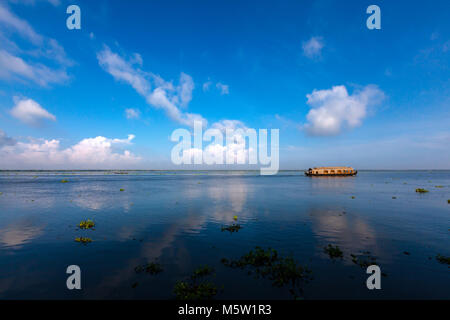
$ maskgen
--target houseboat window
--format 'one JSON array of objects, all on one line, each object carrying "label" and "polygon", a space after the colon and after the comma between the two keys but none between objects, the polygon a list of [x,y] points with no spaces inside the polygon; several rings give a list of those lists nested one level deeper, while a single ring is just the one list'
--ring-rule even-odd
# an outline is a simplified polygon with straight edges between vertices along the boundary
[{"label": "houseboat window", "polygon": [[328,170],[324,170],[324,173],[327,174],[328,172]]}]

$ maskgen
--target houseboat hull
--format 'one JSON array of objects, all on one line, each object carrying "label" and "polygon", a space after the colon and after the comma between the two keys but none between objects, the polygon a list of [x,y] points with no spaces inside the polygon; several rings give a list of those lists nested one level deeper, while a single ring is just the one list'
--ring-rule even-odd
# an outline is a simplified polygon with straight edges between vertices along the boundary
[{"label": "houseboat hull", "polygon": [[344,167],[340,166],[342,167],[319,167],[309,168],[309,169],[305,171],[305,175],[315,177],[315,176],[319,177],[325,176],[329,177],[342,176],[354,176],[357,174],[357,170],[351,167]]},{"label": "houseboat hull", "polygon": [[305,173],[306,176],[315,177],[333,177],[337,176],[341,177],[346,176],[353,176],[357,175],[357,171],[352,172],[354,173],[350,173],[332,174],[318,174],[306,172]]}]

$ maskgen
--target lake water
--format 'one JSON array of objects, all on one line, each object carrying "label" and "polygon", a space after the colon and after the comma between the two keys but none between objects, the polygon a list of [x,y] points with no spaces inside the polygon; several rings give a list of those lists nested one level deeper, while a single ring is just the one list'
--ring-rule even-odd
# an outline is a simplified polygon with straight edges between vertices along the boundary
[{"label": "lake water", "polygon": [[[269,276],[258,278],[247,273],[251,268],[229,268],[220,259],[238,259],[257,246],[276,249],[280,257],[292,256],[299,264],[312,270],[312,280],[302,284],[300,297],[306,299],[450,299],[450,267],[436,259],[437,255],[450,256],[450,171],[360,171],[356,177],[310,178],[297,171],[284,171],[275,176],[260,176],[258,172],[238,172],[130,171],[126,174],[98,172],[0,172],[0,299],[175,299],[174,288],[177,281],[186,280],[198,266],[207,265],[215,269],[208,280],[219,288],[215,299],[294,299],[289,285],[275,286]],[[366,286],[367,270],[354,263],[351,253],[359,259],[374,257],[383,274],[380,290],[368,290]],[[81,268],[82,290],[68,290],[66,286],[66,267],[77,264]],[[157,274],[137,273],[134,268],[150,262],[159,263],[163,271]],[[344,257],[332,259],[323,249],[330,244],[340,248]],[[95,223],[95,230],[79,230],[78,223],[91,218]],[[233,234],[221,228],[238,223],[242,228]],[[86,244],[75,242],[76,237],[89,237],[93,242]],[[416,193],[415,188],[426,188],[428,193]]]}]

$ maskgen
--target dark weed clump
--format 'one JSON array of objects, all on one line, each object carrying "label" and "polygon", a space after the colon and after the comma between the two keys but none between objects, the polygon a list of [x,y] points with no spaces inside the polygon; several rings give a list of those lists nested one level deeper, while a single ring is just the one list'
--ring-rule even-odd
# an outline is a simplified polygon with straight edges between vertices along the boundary
[{"label": "dark weed clump", "polygon": [[222,232],[227,231],[231,233],[238,232],[241,228],[242,230],[242,226],[239,224],[233,224],[231,225],[223,227],[222,225],[221,230]]},{"label": "dark weed clump", "polygon": [[330,243],[328,246],[324,248],[324,252],[328,254],[331,259],[339,258],[343,258],[343,253],[341,249],[336,245],[337,246],[332,246]]},{"label": "dark weed clump", "polygon": [[135,270],[136,273],[140,273],[144,272],[149,274],[151,275],[155,275],[161,273],[163,270],[162,266],[158,263],[154,262],[152,262],[142,265],[136,267]]},{"label": "dark weed clump", "polygon": [[296,298],[301,297],[303,292],[302,288],[302,284],[307,282],[312,279],[311,270],[298,264],[292,256],[284,257],[279,256],[276,250],[269,248],[266,250],[260,247],[255,247],[255,249],[250,251],[237,260],[222,259],[221,262],[226,266],[232,268],[247,269],[249,275],[254,274],[256,278],[266,278],[272,281],[272,285],[278,287],[290,286],[289,292]]},{"label": "dark weed clump", "polygon": [[368,251],[363,251],[362,254],[358,255],[351,254],[352,260],[353,263],[361,267],[362,268],[366,269],[368,266],[376,264],[376,257],[371,255],[372,254]]},{"label": "dark weed clump", "polygon": [[77,237],[76,239],[75,237],[75,242],[78,242],[84,244],[91,243],[92,241],[92,239],[91,238],[83,237]]},{"label": "dark weed clump", "polygon": [[213,274],[214,273],[214,269],[211,267],[207,265],[203,266],[201,266],[195,270],[194,271],[191,276],[191,279],[195,279],[205,277]]},{"label": "dark weed clump", "polygon": [[189,277],[189,278],[183,281],[177,281],[174,287],[173,291],[175,295],[178,300],[208,300],[213,298],[217,295],[218,291],[217,286],[212,282],[205,279],[214,274],[214,269],[211,267],[206,265],[198,267]]},{"label": "dark weed clump", "polygon": [[415,191],[415,192],[420,193],[428,193],[429,191],[425,189],[421,188],[417,188]]},{"label": "dark weed clump", "polygon": [[439,263],[446,264],[450,265],[450,257],[448,257],[438,254],[436,257],[436,259]]},{"label": "dark weed clump", "polygon": [[88,219],[84,221],[81,221],[78,225],[80,229],[93,229],[95,227],[95,223],[92,220]]},{"label": "dark weed clump", "polygon": [[61,182],[62,183],[67,183],[70,181],[66,179],[62,179]]}]

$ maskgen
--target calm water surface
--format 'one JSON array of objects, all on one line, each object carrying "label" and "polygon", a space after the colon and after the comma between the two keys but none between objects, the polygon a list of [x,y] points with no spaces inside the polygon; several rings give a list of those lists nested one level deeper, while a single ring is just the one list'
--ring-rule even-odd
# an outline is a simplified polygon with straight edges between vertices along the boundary
[{"label": "calm water surface", "polygon": [[[210,279],[220,288],[217,299],[293,299],[288,287],[274,287],[269,279],[258,279],[243,270],[226,267],[221,262],[222,258],[237,259],[256,246],[275,248],[280,255],[292,255],[301,264],[312,269],[313,279],[303,286],[303,298],[308,299],[354,299],[363,298],[386,299],[450,299],[450,267],[435,260],[437,255],[450,256],[450,171],[360,171],[357,177],[337,178],[308,178],[301,172],[282,172],[275,176],[261,176],[256,172],[131,172],[121,175],[108,172],[0,172],[0,299],[174,299],[173,288],[176,281],[185,279],[198,267],[205,264],[215,268],[215,276]],[[365,284],[368,274],[352,261],[350,254],[358,255],[368,250],[387,277],[382,277],[382,290],[369,291]],[[75,264],[82,269],[82,291],[66,289],[66,267]],[[165,270],[157,275],[137,274],[134,267],[157,260]],[[338,245],[344,253],[344,259],[331,259],[323,250],[329,244]],[[243,228],[236,233],[222,232],[220,227],[232,224],[235,215]],[[78,230],[77,225],[88,217],[96,222],[96,230]],[[74,242],[75,237],[91,237],[93,242],[86,245]],[[415,188],[424,188],[430,191],[424,194],[415,193]]]}]

